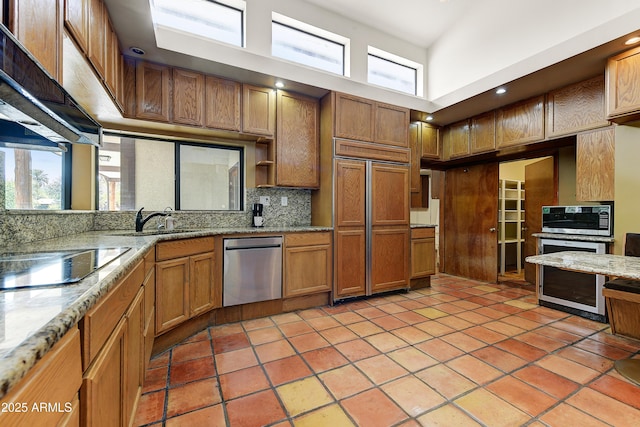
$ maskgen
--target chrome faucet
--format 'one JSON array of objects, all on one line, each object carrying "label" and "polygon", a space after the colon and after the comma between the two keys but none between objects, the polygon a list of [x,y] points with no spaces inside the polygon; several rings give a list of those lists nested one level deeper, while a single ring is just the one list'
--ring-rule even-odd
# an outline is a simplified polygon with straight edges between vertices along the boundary
[{"label": "chrome faucet", "polygon": [[144,229],[143,228],[147,221],[148,221],[152,218],[158,216],[167,216],[167,213],[161,212],[156,212],[149,215],[145,218],[143,220],[142,210],[143,212],[144,207],[138,211],[136,215],[135,226],[136,232],[140,232]]}]

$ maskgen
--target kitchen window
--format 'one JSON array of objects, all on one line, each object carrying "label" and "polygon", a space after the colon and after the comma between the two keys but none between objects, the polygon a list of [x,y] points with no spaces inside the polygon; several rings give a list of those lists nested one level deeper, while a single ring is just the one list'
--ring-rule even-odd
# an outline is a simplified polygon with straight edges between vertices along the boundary
[{"label": "kitchen window", "polygon": [[241,47],[244,47],[244,20],[245,2],[240,0],[213,1],[203,0],[150,0],[154,31],[157,37],[159,32],[172,32],[185,33],[204,38],[222,42]]},{"label": "kitchen window", "polygon": [[272,17],[272,55],[287,60],[340,75],[349,76],[348,52],[350,39],[273,12]]},{"label": "kitchen window", "polygon": [[421,77],[424,70],[422,65],[409,60],[373,47],[369,46],[368,57],[368,83],[375,85],[384,87],[413,95],[422,95]]},{"label": "kitchen window", "polygon": [[243,210],[244,191],[244,149],[241,147],[181,141],[165,140],[138,135],[127,136],[105,133],[103,140],[103,146],[98,153],[98,210],[118,211],[123,210],[135,210],[143,207],[147,210],[162,210],[169,206],[179,210],[208,210],[239,211]]},{"label": "kitchen window", "polygon": [[65,152],[31,149],[0,147],[0,173],[4,173],[0,179],[4,181],[4,191],[5,209],[50,210],[68,209],[70,186],[65,185],[65,177],[69,176],[65,165],[69,165],[69,154]]}]

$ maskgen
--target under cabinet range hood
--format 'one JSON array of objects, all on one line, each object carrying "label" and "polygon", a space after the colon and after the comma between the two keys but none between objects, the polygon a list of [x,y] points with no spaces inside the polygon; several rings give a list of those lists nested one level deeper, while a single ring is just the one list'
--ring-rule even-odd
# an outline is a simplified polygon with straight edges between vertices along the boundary
[{"label": "under cabinet range hood", "polygon": [[66,144],[73,143],[89,144],[100,147],[102,138],[102,127],[81,107],[73,99],[55,79],[49,74],[4,25],[0,25],[0,146],[13,146],[26,149],[25,145],[37,146],[41,149],[66,150]]}]

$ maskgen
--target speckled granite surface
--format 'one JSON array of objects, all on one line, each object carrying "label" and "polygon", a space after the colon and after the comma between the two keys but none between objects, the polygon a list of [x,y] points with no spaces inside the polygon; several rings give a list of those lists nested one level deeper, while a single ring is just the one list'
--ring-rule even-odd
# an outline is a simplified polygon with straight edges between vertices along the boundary
[{"label": "speckled granite surface", "polygon": [[599,242],[604,243],[612,243],[616,240],[612,237],[599,236],[577,235],[568,234],[550,233],[533,233],[532,236],[539,238],[544,238],[560,240],[583,241]]},{"label": "speckled granite surface", "polygon": [[108,247],[130,247],[131,249],[109,264],[75,284],[51,288],[35,288],[31,290],[0,291],[0,331],[4,331],[0,341],[0,397],[4,396],[53,345],[84,316],[87,311],[103,296],[159,241],[213,235],[247,233],[278,233],[304,231],[326,231],[332,228],[304,226],[295,227],[287,226],[258,228],[244,227],[214,228],[158,235],[130,236],[131,229],[116,231],[96,231],[24,244],[9,244],[0,248],[0,256],[13,253]]},{"label": "speckled granite surface", "polygon": [[617,255],[605,254],[596,254],[577,251],[567,251],[549,254],[545,254],[526,257],[525,261],[530,263],[575,271],[613,276],[630,279],[640,279],[640,258]]}]

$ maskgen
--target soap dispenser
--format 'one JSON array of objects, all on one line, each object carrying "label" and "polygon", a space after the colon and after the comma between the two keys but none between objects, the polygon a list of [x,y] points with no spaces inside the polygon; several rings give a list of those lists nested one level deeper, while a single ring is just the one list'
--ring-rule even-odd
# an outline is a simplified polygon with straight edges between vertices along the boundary
[{"label": "soap dispenser", "polygon": [[172,208],[168,207],[164,211],[166,215],[165,218],[164,228],[167,232],[168,231],[174,230],[175,226],[175,222],[173,217],[171,216],[171,212]]}]

